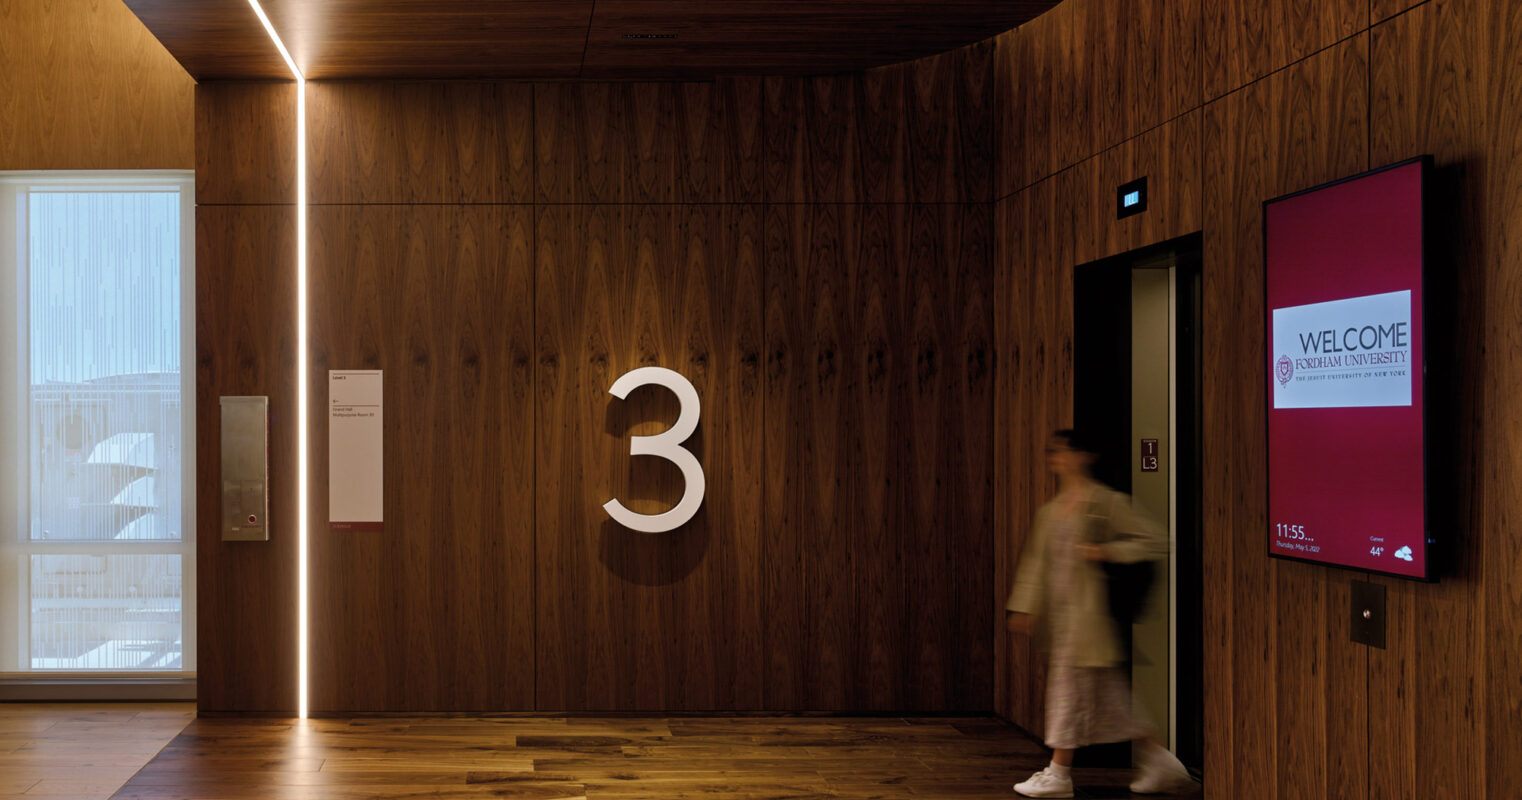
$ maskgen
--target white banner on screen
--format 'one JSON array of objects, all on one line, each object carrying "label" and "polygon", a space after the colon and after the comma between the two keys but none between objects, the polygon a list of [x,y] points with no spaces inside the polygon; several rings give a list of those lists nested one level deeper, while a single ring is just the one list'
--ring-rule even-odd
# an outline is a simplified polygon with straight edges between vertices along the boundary
[{"label": "white banner on screen", "polygon": [[1271,372],[1275,409],[1410,406],[1412,402],[1412,365],[1411,291],[1401,291],[1277,309],[1272,311],[1273,353]]}]

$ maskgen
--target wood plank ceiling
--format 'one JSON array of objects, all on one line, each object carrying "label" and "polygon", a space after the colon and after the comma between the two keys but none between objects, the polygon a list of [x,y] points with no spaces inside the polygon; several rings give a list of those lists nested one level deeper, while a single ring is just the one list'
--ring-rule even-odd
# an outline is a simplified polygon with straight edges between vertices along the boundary
[{"label": "wood plank ceiling", "polygon": [[[984,39],[1030,20],[1058,0],[593,0],[262,0],[262,4],[307,79],[400,78],[639,79],[660,78],[700,79],[737,74],[799,75],[850,71],[917,58]],[[124,0],[196,80],[290,77],[246,0]]]}]

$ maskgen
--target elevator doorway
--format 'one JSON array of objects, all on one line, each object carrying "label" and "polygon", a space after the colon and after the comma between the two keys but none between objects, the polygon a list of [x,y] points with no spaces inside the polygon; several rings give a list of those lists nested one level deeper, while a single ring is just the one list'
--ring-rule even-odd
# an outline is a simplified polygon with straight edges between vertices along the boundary
[{"label": "elevator doorway", "polygon": [[1200,238],[1197,234],[1077,267],[1074,276],[1074,424],[1094,439],[1101,452],[1094,471],[1099,480],[1132,496],[1135,505],[1169,531],[1169,558],[1160,564],[1149,603],[1129,633],[1132,681],[1139,706],[1158,730],[1159,737],[1197,775],[1202,765],[1203,703],[1203,631],[1201,593],[1200,348]]}]

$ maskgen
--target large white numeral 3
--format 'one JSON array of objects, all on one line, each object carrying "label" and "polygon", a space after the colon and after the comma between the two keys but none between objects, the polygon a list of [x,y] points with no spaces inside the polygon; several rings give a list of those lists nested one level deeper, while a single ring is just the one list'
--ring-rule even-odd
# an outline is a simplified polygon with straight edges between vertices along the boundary
[{"label": "large white numeral 3", "polygon": [[660,385],[670,390],[680,401],[680,412],[677,420],[669,429],[657,435],[631,437],[631,455],[652,455],[667,459],[680,467],[685,483],[684,496],[672,509],[659,514],[643,514],[630,511],[615,498],[602,506],[615,521],[633,530],[654,533],[671,531],[691,520],[701,506],[706,488],[704,473],[696,457],[681,445],[696,431],[701,411],[699,397],[693,385],[677,372],[662,367],[641,367],[624,374],[610,388],[609,393],[623,400],[635,388],[649,384]]}]

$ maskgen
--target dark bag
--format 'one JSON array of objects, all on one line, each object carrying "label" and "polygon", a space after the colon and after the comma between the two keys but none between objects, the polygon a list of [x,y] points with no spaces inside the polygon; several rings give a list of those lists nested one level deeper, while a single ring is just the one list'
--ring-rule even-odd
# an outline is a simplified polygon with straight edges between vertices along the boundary
[{"label": "dark bag", "polygon": [[1149,560],[1135,563],[1104,562],[1102,566],[1106,576],[1109,611],[1118,624],[1125,626],[1132,625],[1145,609],[1156,574],[1155,563]]},{"label": "dark bag", "polygon": [[[1101,562],[1101,567],[1106,577],[1106,585],[1109,613],[1122,630],[1128,630],[1145,609],[1156,575],[1156,564],[1150,560],[1131,563]],[[1114,532],[1109,513],[1101,514],[1095,513],[1091,504],[1088,541],[1098,544],[1106,544],[1114,538]]]}]

